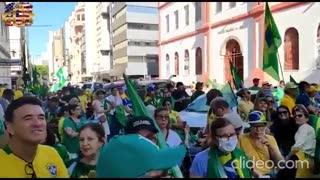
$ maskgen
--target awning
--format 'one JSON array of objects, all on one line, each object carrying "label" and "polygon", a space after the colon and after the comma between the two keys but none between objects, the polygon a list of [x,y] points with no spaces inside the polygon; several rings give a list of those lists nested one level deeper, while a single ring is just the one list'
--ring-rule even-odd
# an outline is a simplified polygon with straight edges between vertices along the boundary
[{"label": "awning", "polygon": [[125,71],[127,67],[127,64],[125,63],[121,63],[123,64],[115,64],[115,65],[110,71],[110,76],[122,76]]}]

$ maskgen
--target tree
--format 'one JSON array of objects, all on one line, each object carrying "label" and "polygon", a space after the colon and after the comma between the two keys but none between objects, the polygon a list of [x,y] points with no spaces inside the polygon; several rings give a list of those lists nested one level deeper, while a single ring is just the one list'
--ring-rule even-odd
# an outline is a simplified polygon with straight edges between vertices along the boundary
[{"label": "tree", "polygon": [[49,78],[49,70],[48,66],[44,65],[35,65],[35,66],[37,70],[37,71],[40,75],[43,80],[48,80]]}]

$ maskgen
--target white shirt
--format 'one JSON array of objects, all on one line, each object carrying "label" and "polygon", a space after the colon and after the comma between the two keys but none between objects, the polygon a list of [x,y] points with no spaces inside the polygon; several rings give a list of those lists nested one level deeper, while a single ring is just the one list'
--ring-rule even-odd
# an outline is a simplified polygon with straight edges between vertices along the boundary
[{"label": "white shirt", "polygon": [[174,131],[170,129],[169,128],[168,134],[168,138],[167,136],[166,143],[167,143],[169,147],[174,147],[179,146],[182,142],[182,141],[178,134]]},{"label": "white shirt", "polygon": [[[117,107],[118,106],[123,105],[122,100],[120,96],[117,96],[109,95],[107,98],[108,101],[111,102],[115,103]],[[113,110],[110,110],[110,114],[113,115],[115,111],[115,109],[111,109]]]},{"label": "white shirt", "polygon": [[315,130],[309,124],[305,123],[299,127],[295,135],[295,143],[292,147],[292,149],[297,148],[301,148],[303,152],[309,155],[313,156],[315,155],[316,143],[316,139]]}]

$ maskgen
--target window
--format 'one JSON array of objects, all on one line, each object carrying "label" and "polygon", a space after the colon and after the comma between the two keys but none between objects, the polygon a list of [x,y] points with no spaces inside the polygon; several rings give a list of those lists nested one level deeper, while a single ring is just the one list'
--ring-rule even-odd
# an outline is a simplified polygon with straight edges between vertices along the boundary
[{"label": "window", "polygon": [[82,21],[85,21],[85,16],[86,15],[82,14]]},{"label": "window", "polygon": [[189,5],[185,5],[184,7],[185,15],[185,24],[186,26],[189,25]]},{"label": "window", "polygon": [[201,8],[202,10],[201,6],[201,2],[195,2],[195,13],[196,11],[195,16],[195,22],[196,22],[200,21],[202,17],[201,18],[202,13],[201,10],[202,12]]},{"label": "window", "polygon": [[152,14],[157,15],[158,13],[158,9],[155,7],[147,7],[139,6],[135,6],[129,5],[131,6],[127,6],[127,12],[137,13]]},{"label": "window", "polygon": [[170,21],[169,20],[169,15],[167,15],[166,18],[166,25],[167,31],[168,33],[170,29],[169,28]]},{"label": "window", "polygon": [[179,75],[179,57],[178,52],[175,52],[175,57],[174,55],[175,63],[175,75]]},{"label": "window", "polygon": [[179,16],[178,11],[177,9],[174,13],[175,17],[175,26],[177,30],[179,27]]},{"label": "window", "polygon": [[203,65],[202,60],[202,52],[200,47],[199,46],[196,50],[196,58],[195,56],[196,62],[196,75],[201,75],[202,73],[202,63]]},{"label": "window", "polygon": [[77,20],[80,21],[80,15],[78,14],[77,16]]},{"label": "window", "polygon": [[292,27],[292,28],[287,29],[285,33],[284,44],[285,60],[284,69],[287,70],[299,70],[299,36],[298,32],[296,28]]},{"label": "window", "polygon": [[184,59],[184,67],[185,75],[190,75],[190,68],[189,65],[190,67],[189,54],[188,50],[185,50]]},{"label": "window", "polygon": [[232,8],[236,6],[236,2],[229,2],[229,7]]},{"label": "window", "polygon": [[166,54],[166,72],[168,76],[170,73],[170,59],[168,54]]},{"label": "window", "polygon": [[218,13],[222,11],[222,2],[216,2],[216,13]]}]

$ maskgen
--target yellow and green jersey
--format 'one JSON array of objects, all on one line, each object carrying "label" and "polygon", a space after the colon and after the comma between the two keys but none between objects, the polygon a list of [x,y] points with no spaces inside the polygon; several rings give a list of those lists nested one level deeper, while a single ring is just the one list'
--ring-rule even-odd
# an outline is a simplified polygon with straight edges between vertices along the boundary
[{"label": "yellow and green jersey", "polygon": [[35,174],[37,178],[67,178],[69,177],[66,166],[65,166],[63,161],[57,151],[52,147],[44,145],[38,145],[36,155],[32,164],[33,168],[33,170],[30,167],[27,162],[13,154],[9,146],[7,146],[0,150],[0,178],[32,178],[32,171],[34,170]]}]

